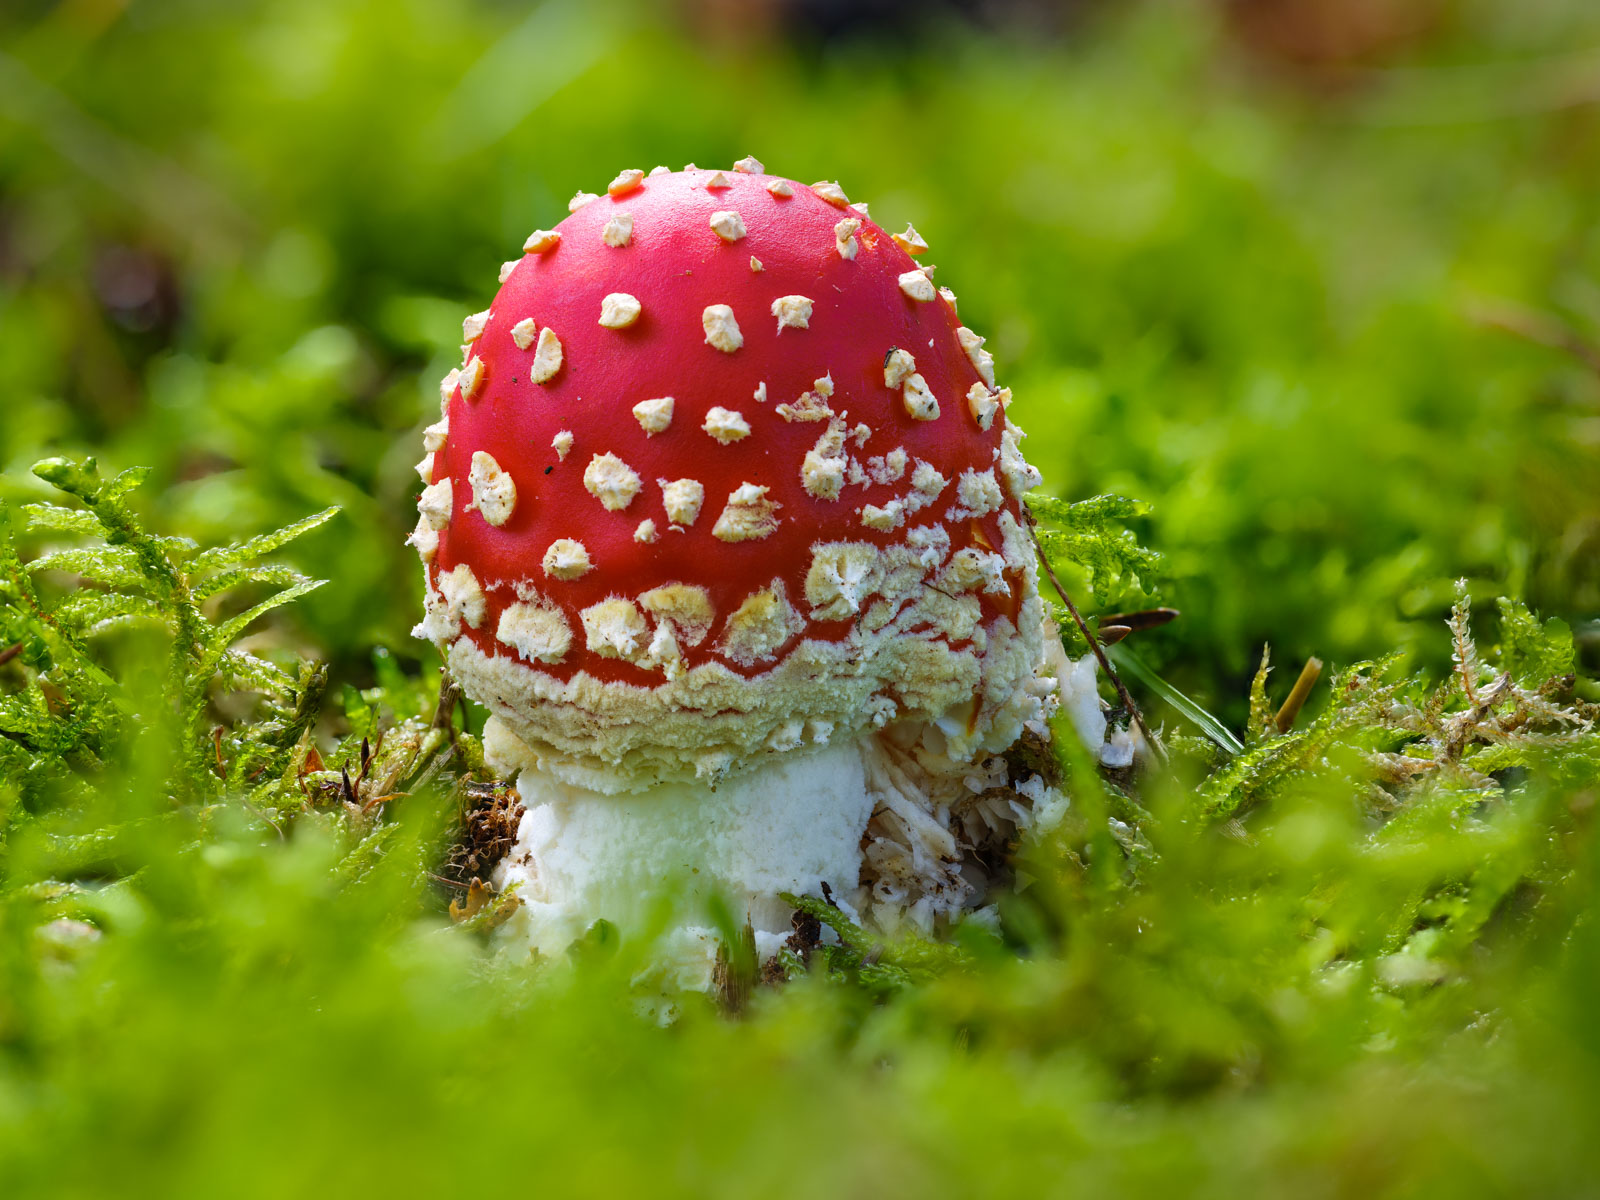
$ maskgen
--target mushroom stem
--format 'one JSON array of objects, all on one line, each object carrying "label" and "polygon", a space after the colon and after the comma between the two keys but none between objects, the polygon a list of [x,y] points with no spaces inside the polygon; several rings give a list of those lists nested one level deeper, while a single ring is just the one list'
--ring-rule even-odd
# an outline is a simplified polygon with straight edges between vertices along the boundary
[{"label": "mushroom stem", "polygon": [[[785,753],[712,787],[702,783],[667,782],[614,795],[565,782],[530,766],[519,774],[516,785],[525,807],[514,850],[497,869],[496,884],[516,887],[524,905],[516,920],[522,937],[542,953],[559,953],[599,916],[629,929],[647,928],[665,897],[677,901],[680,917],[673,937],[688,939],[670,954],[691,977],[710,967],[716,936],[705,917],[708,902],[718,893],[754,926],[764,958],[774,953],[788,931],[791,913],[779,893],[818,894],[824,883],[840,894],[850,895],[859,884],[862,836],[873,810],[859,746],[852,740],[799,753]],[[685,977],[682,983],[700,987],[707,981]]]},{"label": "mushroom stem", "polygon": [[675,986],[704,989],[710,982],[718,935],[704,915],[713,896],[728,902],[735,920],[751,923],[762,961],[773,955],[789,931],[792,914],[783,894],[834,896],[852,920],[885,933],[907,925],[927,931],[984,903],[997,854],[1038,822],[1048,829],[1066,804],[1059,792],[1035,772],[1014,782],[1007,752],[952,755],[942,721],[904,720],[821,745],[774,754],[713,784],[702,781],[660,781],[622,792],[602,791],[557,777],[542,764],[524,765],[515,783],[525,807],[514,848],[495,870],[499,890],[515,889],[523,904],[505,933],[544,954],[558,954],[601,916],[630,933],[662,928],[663,904],[676,905],[656,957],[674,965]]}]

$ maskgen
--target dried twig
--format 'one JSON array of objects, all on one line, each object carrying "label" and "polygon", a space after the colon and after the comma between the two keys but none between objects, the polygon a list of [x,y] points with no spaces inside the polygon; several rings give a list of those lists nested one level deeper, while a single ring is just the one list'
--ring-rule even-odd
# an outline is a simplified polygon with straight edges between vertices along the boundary
[{"label": "dried twig", "polygon": [[1600,374],[1600,347],[1552,314],[1503,302],[1483,302],[1472,305],[1469,316],[1478,324],[1501,331],[1533,343],[1566,352],[1584,363],[1593,371]]},{"label": "dried twig", "polygon": [[453,722],[453,713],[461,695],[461,690],[446,670],[441,670],[440,687],[436,709],[431,728],[445,731],[453,743],[455,734]]},{"label": "dried twig", "polygon": [[1098,664],[1116,689],[1119,699],[1147,744],[1162,762],[1166,762],[1166,753],[1150,733],[1137,706],[1110,662],[1097,638],[1091,630],[1055,573],[1039,541],[1032,517],[1029,513],[1026,525],[1038,559],[1051,583],[1096,657]]},{"label": "dried twig", "polygon": [[1275,725],[1280,734],[1287,733],[1292,726],[1319,677],[1323,666],[1322,662],[1319,658],[1313,657],[1307,660],[1289,695],[1276,714]]},{"label": "dried twig", "polygon": [[1104,614],[1099,617],[1099,624],[1103,635],[1108,626],[1118,626],[1127,627],[1131,633],[1159,627],[1174,621],[1180,614],[1178,609],[1167,607],[1157,607],[1136,612],[1113,614]]}]

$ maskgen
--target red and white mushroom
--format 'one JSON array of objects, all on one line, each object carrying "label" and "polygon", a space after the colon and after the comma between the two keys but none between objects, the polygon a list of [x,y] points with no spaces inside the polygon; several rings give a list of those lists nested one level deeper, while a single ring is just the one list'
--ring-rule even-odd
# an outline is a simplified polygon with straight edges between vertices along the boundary
[{"label": "red and white mushroom", "polygon": [[520,882],[538,944],[555,945],[597,916],[617,917],[655,884],[696,870],[696,886],[721,886],[745,902],[759,932],[787,929],[777,892],[831,890],[862,909],[948,916],[966,903],[961,844],[949,807],[993,775],[992,759],[1049,710],[1042,612],[1021,500],[1039,478],[1024,459],[987,351],[914,256],[927,248],[914,229],[891,236],[832,183],[805,185],[771,176],[750,159],[730,171],[622,172],[603,196],[581,193],[557,228],[533,233],[488,310],[467,320],[464,366],[444,381],[442,421],[428,429],[416,545],[428,570],[426,618],[417,632],[440,646],[457,681],[493,713],[484,737],[492,763],[518,775],[528,813],[508,876]]}]

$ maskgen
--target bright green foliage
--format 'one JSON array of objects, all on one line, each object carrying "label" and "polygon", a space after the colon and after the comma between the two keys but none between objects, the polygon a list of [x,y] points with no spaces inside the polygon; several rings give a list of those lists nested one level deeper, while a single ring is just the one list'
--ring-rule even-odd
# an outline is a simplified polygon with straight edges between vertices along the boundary
[{"label": "bright green foliage", "polygon": [[[95,772],[114,764],[125,769],[145,738],[167,738],[174,766],[169,797],[185,804],[234,792],[265,771],[280,774],[279,758],[306,730],[315,712],[316,671],[302,669],[298,676],[236,645],[243,633],[260,618],[322,585],[288,568],[260,565],[256,560],[332,519],[334,508],[265,536],[206,551],[183,539],[163,538],[145,532],[129,503],[130,496],[150,472],[132,468],[107,481],[100,480],[95,463],[53,459],[36,464],[34,473],[83,507],[33,504],[21,506],[22,534],[98,539],[98,544],[55,547],[25,563],[19,555],[7,508],[0,503],[0,639],[21,648],[15,685],[0,693],[0,782],[24,789],[37,803],[70,772]],[[213,750],[202,723],[216,688],[259,692],[270,706],[262,726],[232,746],[231,764],[219,773],[205,768],[204,757]],[[165,678],[152,689],[142,680],[113,681],[95,651],[95,642],[133,626],[156,629],[167,644]],[[207,612],[204,602],[247,584],[278,589],[241,612]],[[77,578],[77,588],[52,601],[38,581],[55,573]]]},{"label": "bright green foliage", "polygon": [[[1357,1189],[1364,1169],[1345,1147],[1374,1142],[1396,1157],[1387,1186],[1481,1191],[1472,1162],[1421,1151],[1431,1138],[1461,1137],[1535,1191],[1558,1186],[1568,1165],[1529,1151],[1528,1137],[1576,1137],[1600,1104],[1579,1041],[1600,945],[1573,920],[1596,894],[1582,798],[1600,787],[1600,734],[1566,678],[1534,680],[1532,663],[1570,665],[1570,641],[1514,604],[1502,605],[1502,669],[1478,654],[1464,593],[1449,624],[1457,668],[1442,684],[1402,674],[1394,660],[1351,668],[1305,728],[1276,733],[1264,663],[1252,693],[1248,748],[1230,759],[1175,731],[1173,768],[1113,784],[1061,738],[1072,802],[1058,823],[1022,848],[1017,888],[943,938],[873,935],[828,902],[796,896],[796,939],[764,970],[725,902],[705,915],[726,938],[718,997],[658,997],[653,943],[598,923],[561,963],[536,963],[493,940],[515,897],[456,910],[460,847],[445,853],[482,764],[474,742],[429,717],[421,686],[380,655],[380,686],[330,704],[348,731],[325,761],[312,760],[313,692],[234,724],[214,742],[220,763],[253,753],[283,773],[259,784],[176,741],[151,753],[130,721],[83,726],[83,715],[129,691],[74,641],[17,676],[24,688],[80,671],[73,704],[31,709],[30,744],[49,747],[94,734],[94,762],[60,756],[58,770],[95,787],[59,790],[55,809],[12,826],[0,870],[0,1167],[20,1194],[205,1194],[279,1195],[303,1182],[429,1195],[492,1158],[530,1156],[539,1177],[591,1190],[734,1195],[758,1171],[766,1194],[813,1194],[874,1172],[888,1191],[1015,1194],[1048,1173],[1062,1187],[1184,1187],[1201,1170],[1222,1192],[1292,1186],[1306,1172]],[[88,537],[90,512],[112,550],[132,542],[155,548],[115,580],[128,595],[193,596],[205,574],[282,544],[281,535],[216,552],[147,535],[92,474],[52,470],[88,507],[48,510],[40,519]],[[185,670],[162,672],[163,705],[181,713],[219,642],[240,627],[197,612]],[[48,606],[33,592],[4,611],[46,644],[70,595]],[[488,1126],[488,1096],[514,1108],[517,1120]],[[797,1138],[809,1152],[771,1174]],[[71,560],[99,572],[104,547]],[[176,616],[155,622],[174,644]]]},{"label": "bright green foliage", "polygon": [[1329,768],[1327,755],[1334,745],[1361,751],[1367,770],[1352,781],[1380,813],[1402,811],[1423,801],[1471,806],[1503,796],[1495,775],[1513,768],[1531,768],[1571,754],[1593,756],[1593,724],[1600,708],[1559,699],[1573,687],[1571,637],[1555,621],[1541,627],[1521,604],[1501,600],[1502,625],[1511,639],[1502,655],[1508,667],[1496,672],[1481,661],[1469,624],[1470,606],[1463,583],[1450,623],[1456,670],[1436,687],[1400,673],[1397,658],[1355,665],[1333,679],[1331,704],[1303,730],[1279,734],[1266,717],[1266,657],[1251,689],[1251,747],[1198,789],[1200,809],[1209,818],[1228,817],[1284,787],[1303,787],[1306,779],[1330,768],[1337,778],[1349,778],[1349,763]]},{"label": "bright green foliage", "polygon": [[[82,464],[56,459],[38,464],[34,473],[82,505],[29,504],[20,508],[20,530],[0,503],[0,644],[14,648],[0,682],[0,856],[13,852],[21,827],[45,837],[44,856],[27,867],[67,879],[107,871],[121,878],[119,862],[143,823],[175,812],[200,821],[220,803],[240,804],[257,826],[280,835],[303,814],[321,809],[340,814],[355,838],[342,869],[360,873],[379,855],[394,829],[382,821],[383,806],[417,788],[449,795],[455,805],[467,802],[455,789],[482,764],[473,739],[455,736],[448,719],[432,723],[433,705],[420,681],[401,676],[387,655],[380,656],[380,686],[345,694],[345,734],[324,758],[312,730],[324,713],[325,668],[283,650],[268,657],[241,646],[240,639],[265,616],[322,585],[289,567],[259,561],[332,520],[332,508],[266,534],[211,548],[147,532],[128,501],[148,472],[134,469],[103,482],[92,459]],[[53,547],[24,562],[17,541],[42,537]],[[154,784],[118,802],[118,788],[131,777]]]},{"label": "bright green foliage", "polygon": [[[342,681],[362,682],[375,643],[412,662],[418,566],[407,548],[421,428],[437,418],[437,381],[459,358],[460,319],[490,302],[499,265],[580,190],[597,191],[625,165],[729,163],[748,152],[801,181],[836,177],[889,228],[914,220],[970,326],[986,337],[1049,493],[1068,499],[1110,492],[1151,503],[1137,534],[1165,555],[1164,598],[1185,616],[1139,651],[1181,690],[1238,726],[1259,646],[1270,640],[1284,663],[1354,661],[1403,647],[1442,667],[1453,579],[1468,576],[1477,599],[1516,594],[1579,632],[1600,605],[1599,446],[1589,433],[1600,385],[1579,359],[1496,326],[1486,312],[1533,313],[1594,342],[1600,139],[1560,97],[1566,53],[1600,32],[1595,5],[1549,1],[1453,0],[1431,43],[1400,49],[1402,70],[1358,74],[1347,87],[1301,89],[1241,51],[1204,3],[1101,3],[1057,43],[1021,30],[945,29],[934,7],[881,42],[787,49],[734,20],[725,43],[663,4],[565,0],[533,8],[474,0],[256,0],[80,19],[74,6],[5,5],[0,31],[9,58],[0,83],[0,450],[9,492],[26,501],[26,467],[44,451],[152,466],[151,515],[207,544],[339,504],[343,534],[306,545],[300,569],[336,581],[295,607]],[[85,169],[85,144],[108,148],[111,177]],[[730,90],[785,102],[729,104]]]},{"label": "bright green foliage", "polygon": [[1150,505],[1120,497],[1107,495],[1072,502],[1034,495],[1028,501],[1031,511],[1047,525],[1038,534],[1038,541],[1048,556],[1068,559],[1078,567],[1088,588],[1101,608],[1116,607],[1149,591],[1147,581],[1160,568],[1160,556],[1139,543],[1131,530],[1119,527],[1125,522],[1149,514]]},{"label": "bright green foliage", "polygon": [[[1600,7],[1565,1],[909,5],[881,37],[783,43],[770,14],[880,6],[468,0],[0,4],[0,1120],[0,1196],[577,1195],[1429,1196],[1588,1195],[1600,1173],[1600,878],[1595,851],[1600,632],[1599,130],[1591,97]],[[889,228],[913,219],[996,363],[1050,497],[1136,496],[1041,509],[1040,537],[1087,616],[1160,598],[1183,615],[1110,651],[1172,755],[1170,772],[1108,778],[1063,738],[1071,803],[1058,826],[1022,848],[1017,886],[946,938],[873,940],[835,911],[808,906],[832,937],[779,963],[785,984],[762,985],[732,903],[706,915],[730,943],[724,1004],[681,997],[669,1026],[647,985],[655,947],[599,924],[562,964],[497,954],[492,931],[510,900],[469,886],[484,859],[462,824],[510,798],[484,776],[476,713],[450,695],[436,721],[437,661],[407,634],[419,605],[411,470],[466,315],[487,306],[502,259],[625,166],[729,163],[748,152],[799,180],[837,178]],[[1350,14],[1380,42],[1333,62],[1262,50],[1262,12],[1276,38],[1302,13]],[[335,506],[341,520],[298,542],[201,553]],[[1288,675],[1313,654],[1330,668],[1287,733],[1276,729]],[[66,499],[28,465],[96,456],[109,479],[56,465]],[[1034,14],[1044,26],[960,23],[973,10]],[[313,578],[331,585],[237,626]]]},{"label": "bright green foliage", "polygon": [[1570,626],[1558,618],[1552,618],[1541,624],[1524,605],[1502,598],[1500,604],[1502,639],[1502,666],[1521,685],[1536,685],[1545,680],[1562,678],[1573,674],[1576,665]]}]

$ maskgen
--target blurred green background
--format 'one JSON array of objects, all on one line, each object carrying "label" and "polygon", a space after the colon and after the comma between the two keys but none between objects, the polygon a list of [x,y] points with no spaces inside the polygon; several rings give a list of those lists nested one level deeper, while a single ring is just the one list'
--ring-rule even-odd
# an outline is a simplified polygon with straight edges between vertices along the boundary
[{"label": "blurred green background", "polygon": [[1142,647],[1183,687],[1235,719],[1260,646],[1342,662],[1410,646],[1439,662],[1451,578],[1467,575],[1479,596],[1508,591],[1587,633],[1600,607],[1600,394],[1588,339],[1600,325],[1599,163],[1600,10],[1554,0],[1239,0],[1233,3],[906,4],[771,0],[648,3],[246,2],[70,0],[6,5],[0,27],[0,455],[7,491],[28,490],[26,467],[44,452],[96,452],[107,466],[154,465],[157,524],[204,539],[271,527],[333,502],[347,515],[300,554],[307,570],[338,581],[298,611],[300,633],[357,680],[375,643],[411,657],[419,572],[401,543],[411,521],[417,439],[468,312],[482,309],[521,238],[625,166],[727,163],[749,152],[797,179],[837,178],[887,226],[914,220],[971,325],[989,335],[1049,491],[1071,498],[1111,490],[1153,503],[1142,537],[1168,556],[1161,596],[1185,617]]},{"label": "blurred green background", "polygon": [[[1112,490],[1151,503],[1136,533],[1166,557],[1158,595],[1184,616],[1136,643],[1164,675],[1238,726],[1259,650],[1344,663],[1402,648],[1436,672],[1449,662],[1444,618],[1459,576],[1478,599],[1515,595],[1573,628],[1592,699],[1600,636],[1600,10],[1584,0],[869,0],[679,0],[675,3],[475,0],[12,0],[0,5],[0,498],[42,497],[28,466],[48,453],[156,469],[138,499],[152,528],[212,542],[278,526],[335,502],[345,513],[286,555],[332,585],[273,617],[268,634],[329,660],[337,682],[369,683],[379,645],[416,667],[420,572],[407,549],[419,440],[468,313],[486,306],[501,260],[622,168],[758,159],[800,181],[835,177],[887,227],[915,221],[970,325],[988,336],[1049,492],[1075,498]],[[1042,849],[1001,943],[972,936],[968,968],[882,998],[813,975],[762,994],[742,1022],[689,1000],[662,1030],[630,990],[649,947],[585,948],[571,973],[500,961],[442,914],[436,820],[424,796],[375,831],[310,805],[286,838],[241,803],[171,809],[146,762],[38,820],[18,807],[0,859],[0,1195],[492,1194],[554,1187],[584,1195],[1592,1195],[1600,1104],[1600,954],[1592,828],[1600,766],[1592,738],[1495,802],[1433,795],[1384,824],[1359,798],[1353,745],[1319,778],[1220,830],[1192,818],[1183,786],[1156,781],[1115,819],[1075,780],[1076,842]]]}]

